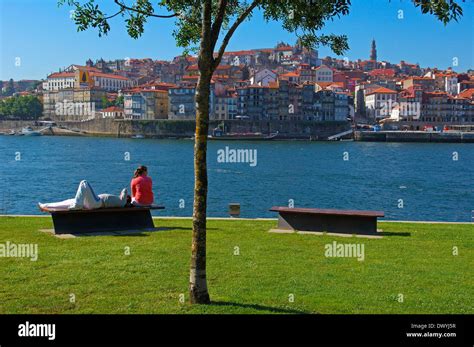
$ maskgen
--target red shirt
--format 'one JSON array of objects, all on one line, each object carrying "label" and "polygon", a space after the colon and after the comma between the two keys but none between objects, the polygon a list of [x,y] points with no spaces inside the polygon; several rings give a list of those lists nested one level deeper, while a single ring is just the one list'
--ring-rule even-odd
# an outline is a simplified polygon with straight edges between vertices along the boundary
[{"label": "red shirt", "polygon": [[153,203],[154,199],[152,188],[152,179],[147,176],[140,176],[133,179],[132,178],[131,185],[132,197],[140,204],[146,205],[150,205]]}]

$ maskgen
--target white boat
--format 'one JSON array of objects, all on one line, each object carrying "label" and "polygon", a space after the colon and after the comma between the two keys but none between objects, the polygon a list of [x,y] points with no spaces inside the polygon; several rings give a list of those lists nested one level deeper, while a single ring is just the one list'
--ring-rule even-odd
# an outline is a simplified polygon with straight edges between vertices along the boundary
[{"label": "white boat", "polygon": [[26,136],[40,136],[43,134],[39,133],[41,132],[35,131],[30,127],[24,127],[23,129],[22,127],[21,134],[22,134]]},{"label": "white boat", "polygon": [[137,134],[130,137],[133,139],[141,139],[145,138],[145,136],[141,134]]}]

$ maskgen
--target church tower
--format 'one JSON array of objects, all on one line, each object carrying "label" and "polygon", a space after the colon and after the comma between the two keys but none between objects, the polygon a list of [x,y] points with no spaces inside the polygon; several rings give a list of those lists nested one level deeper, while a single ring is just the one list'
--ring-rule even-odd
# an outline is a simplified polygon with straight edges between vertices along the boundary
[{"label": "church tower", "polygon": [[371,47],[370,60],[378,61],[377,60],[377,53],[375,39],[374,40],[373,38]]}]

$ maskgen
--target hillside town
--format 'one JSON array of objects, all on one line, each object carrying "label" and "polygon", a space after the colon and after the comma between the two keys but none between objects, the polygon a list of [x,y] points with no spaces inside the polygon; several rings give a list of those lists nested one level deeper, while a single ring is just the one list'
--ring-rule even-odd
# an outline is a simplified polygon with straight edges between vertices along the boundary
[{"label": "hillside town", "polygon": [[[445,70],[421,67],[417,64],[402,61],[395,63],[379,60],[375,39],[369,50],[369,59],[353,61],[328,57],[320,58],[317,51],[304,48],[297,42],[294,46],[280,41],[275,47],[238,51],[230,51],[225,53],[213,76],[210,101],[210,120],[225,120],[333,122],[348,122],[371,125],[380,124],[399,128],[402,123],[414,130],[419,130],[430,124],[474,124],[474,69],[458,73],[453,65]],[[2,98],[14,96],[37,95],[43,103],[42,119],[58,122],[65,121],[85,121],[97,118],[107,118],[137,120],[193,120],[195,116],[195,88],[199,77],[196,56],[179,56],[170,61],[146,59],[87,60],[84,65],[73,64],[50,74],[42,81],[2,81]]]}]

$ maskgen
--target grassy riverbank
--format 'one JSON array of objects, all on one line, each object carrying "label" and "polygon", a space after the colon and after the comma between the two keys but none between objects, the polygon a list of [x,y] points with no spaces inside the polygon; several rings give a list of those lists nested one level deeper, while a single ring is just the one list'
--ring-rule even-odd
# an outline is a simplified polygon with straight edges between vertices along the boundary
[{"label": "grassy riverbank", "polygon": [[[0,217],[0,245],[9,241],[16,244],[38,243],[39,255],[37,262],[24,258],[0,258],[0,313],[326,313],[474,313],[474,225],[465,224],[379,223],[385,234],[382,239],[348,238],[343,237],[268,233],[269,229],[276,225],[276,221],[234,220],[209,220],[208,225],[208,280],[213,306],[189,306],[187,293],[191,235],[191,221],[183,219],[156,219],[155,224],[164,230],[132,236],[96,236],[61,239],[37,230],[52,227],[51,218],[19,217]],[[342,243],[359,243],[364,245],[365,259],[325,257],[325,245],[335,241]],[[453,247],[457,247],[459,254],[453,256]],[[70,302],[72,293],[75,297],[75,303]],[[180,302],[183,293],[186,301]]]}]

